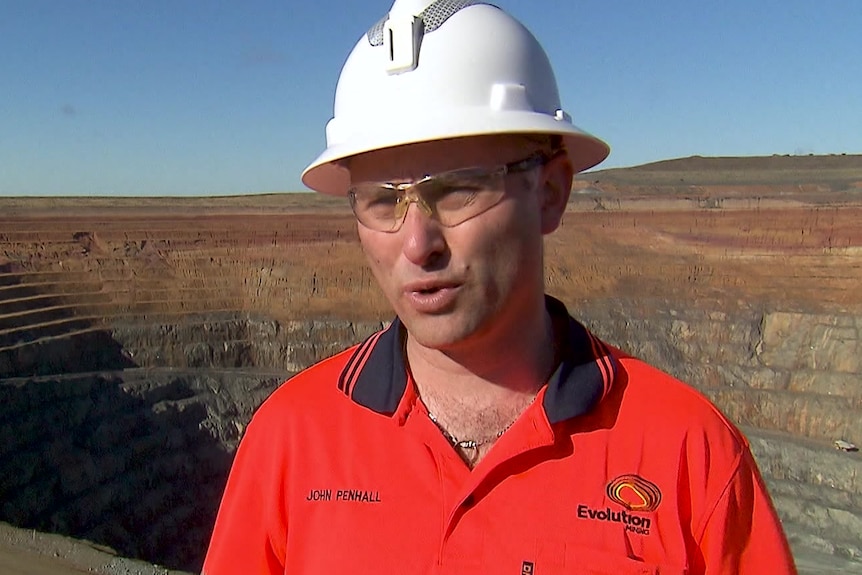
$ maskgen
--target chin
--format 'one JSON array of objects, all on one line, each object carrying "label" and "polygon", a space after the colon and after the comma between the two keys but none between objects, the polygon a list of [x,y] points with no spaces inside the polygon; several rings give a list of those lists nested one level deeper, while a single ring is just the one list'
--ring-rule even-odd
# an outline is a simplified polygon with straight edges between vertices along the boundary
[{"label": "chin", "polygon": [[459,343],[466,341],[478,331],[476,326],[469,322],[448,314],[438,316],[400,317],[412,339],[423,347],[443,351],[457,347]]}]

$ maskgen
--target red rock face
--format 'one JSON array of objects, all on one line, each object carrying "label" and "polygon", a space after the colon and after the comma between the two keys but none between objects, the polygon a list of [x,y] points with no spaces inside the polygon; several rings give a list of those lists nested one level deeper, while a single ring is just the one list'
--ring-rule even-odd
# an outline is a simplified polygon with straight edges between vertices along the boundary
[{"label": "red rock face", "polygon": [[862,305],[856,286],[862,277],[859,263],[862,256],[862,205],[821,206],[776,202],[724,202],[725,207],[694,208],[691,200],[630,201],[619,207],[589,211],[582,200],[568,213],[560,231],[548,239],[548,287],[566,299],[638,298],[666,300],[704,308],[722,310],[744,302],[746,306],[815,311],[859,311]]}]

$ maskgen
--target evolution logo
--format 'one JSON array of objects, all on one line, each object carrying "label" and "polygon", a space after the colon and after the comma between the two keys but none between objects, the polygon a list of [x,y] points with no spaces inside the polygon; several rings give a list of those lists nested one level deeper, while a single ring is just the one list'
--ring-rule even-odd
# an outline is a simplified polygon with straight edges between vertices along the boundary
[{"label": "evolution logo", "polygon": [[577,514],[579,518],[595,521],[618,523],[623,524],[626,531],[642,535],[650,535],[652,518],[644,517],[638,513],[650,513],[657,509],[661,501],[661,493],[656,485],[636,475],[625,475],[616,478],[607,485],[606,492],[609,498],[632,513],[624,511],[614,511],[609,507],[602,509],[595,509],[583,504],[577,506]]},{"label": "evolution logo", "polygon": [[656,485],[637,475],[624,475],[616,478],[607,485],[606,492],[610,499],[631,511],[642,512],[652,512],[657,509],[661,501],[661,493]]}]

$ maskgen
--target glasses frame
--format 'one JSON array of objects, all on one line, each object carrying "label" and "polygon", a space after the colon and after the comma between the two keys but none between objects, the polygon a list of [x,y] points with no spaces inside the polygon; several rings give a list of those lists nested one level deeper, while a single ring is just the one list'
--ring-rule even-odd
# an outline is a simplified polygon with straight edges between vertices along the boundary
[{"label": "glasses frame", "polygon": [[[363,182],[351,185],[348,190],[348,197],[352,210],[359,223],[370,229],[387,233],[394,233],[401,229],[410,205],[415,203],[425,215],[445,227],[454,227],[485,212],[499,203],[505,195],[505,189],[499,190],[499,197],[493,202],[484,207],[478,212],[472,213],[463,219],[449,224],[442,222],[435,210],[416,189],[432,181],[456,177],[460,175],[473,175],[473,177],[504,177],[508,175],[528,172],[549,162],[558,153],[535,152],[523,159],[489,168],[479,167],[461,168],[435,174],[428,174],[413,182],[394,183],[390,182]],[[357,188],[370,185],[379,189],[400,192],[395,206],[394,217],[389,228],[382,228],[373,224],[385,221],[373,218],[364,221],[357,209]]]}]

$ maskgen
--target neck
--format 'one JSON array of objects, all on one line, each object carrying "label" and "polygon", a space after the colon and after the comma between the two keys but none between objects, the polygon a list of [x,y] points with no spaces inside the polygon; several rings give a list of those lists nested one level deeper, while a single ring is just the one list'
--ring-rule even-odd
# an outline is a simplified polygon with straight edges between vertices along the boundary
[{"label": "neck", "polygon": [[475,408],[487,407],[514,398],[534,395],[550,376],[556,363],[553,327],[551,318],[543,306],[541,313],[534,314],[531,322],[519,324],[517,329],[502,330],[499,334],[489,333],[446,349],[432,349],[423,346],[408,336],[406,344],[407,360],[421,397],[426,401],[426,396],[445,398],[447,402],[470,401]]},{"label": "neck", "polygon": [[505,337],[480,337],[449,349],[441,350],[424,347],[408,336],[406,343],[407,360],[419,395],[434,422],[469,467],[474,467],[488,452],[493,444],[521,415],[533,401],[540,388],[548,379],[556,364],[555,339],[552,319],[543,306],[541,312],[533,314],[534,321],[504,331]]}]

